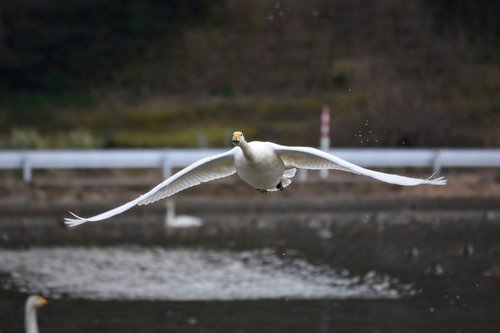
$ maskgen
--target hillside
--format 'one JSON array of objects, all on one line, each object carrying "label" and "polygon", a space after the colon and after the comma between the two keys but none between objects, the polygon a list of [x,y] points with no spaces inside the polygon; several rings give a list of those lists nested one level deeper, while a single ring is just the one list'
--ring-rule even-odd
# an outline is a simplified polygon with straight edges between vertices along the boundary
[{"label": "hillside", "polygon": [[53,2],[49,4],[31,0],[1,4],[0,28],[4,37],[0,39],[0,147],[94,147],[221,146],[227,144],[228,133],[240,128],[249,137],[292,144],[318,145],[319,108],[325,103],[332,107],[332,141],[335,146],[465,146],[496,147],[500,145],[500,42],[499,3],[494,1],[422,1],[407,3],[394,0],[364,1],[295,1],[279,2],[214,1],[201,3],[194,1],[130,1],[124,4],[119,1]]}]

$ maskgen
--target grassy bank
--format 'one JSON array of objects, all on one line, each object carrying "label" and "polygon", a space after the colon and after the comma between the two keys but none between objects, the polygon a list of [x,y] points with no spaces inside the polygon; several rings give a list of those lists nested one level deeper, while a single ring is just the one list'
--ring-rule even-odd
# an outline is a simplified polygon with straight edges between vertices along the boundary
[{"label": "grassy bank", "polygon": [[447,106],[434,113],[428,110],[416,111],[382,112],[377,95],[368,91],[343,91],[319,96],[303,97],[244,97],[226,98],[214,97],[198,98],[193,101],[179,101],[145,102],[138,105],[98,103],[81,107],[56,108],[48,112],[42,110],[36,111],[29,122],[3,124],[3,132],[0,136],[0,148],[36,148],[173,147],[220,147],[229,145],[229,137],[234,130],[242,130],[250,140],[267,140],[292,145],[306,145],[317,146],[319,141],[319,120],[321,105],[328,104],[331,108],[331,133],[332,145],[340,147],[404,147],[478,146],[483,147],[499,146],[500,140],[497,124],[500,110],[500,96],[492,89],[480,89],[464,84],[453,89],[449,94],[450,98],[441,102]]}]

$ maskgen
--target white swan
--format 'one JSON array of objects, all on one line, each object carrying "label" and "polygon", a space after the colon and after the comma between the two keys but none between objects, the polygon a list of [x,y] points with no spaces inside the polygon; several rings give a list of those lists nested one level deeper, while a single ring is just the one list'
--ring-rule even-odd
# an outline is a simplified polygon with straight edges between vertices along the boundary
[{"label": "white swan", "polygon": [[165,222],[166,226],[170,228],[185,228],[200,227],[203,223],[202,219],[194,216],[186,215],[176,215],[175,210],[175,204],[174,200],[169,198],[166,203],[167,211],[166,210]]},{"label": "white swan", "polygon": [[25,304],[25,333],[39,333],[36,314],[36,309],[48,303],[46,299],[40,296],[29,296]]},{"label": "white swan", "polygon": [[70,212],[75,218],[65,218],[65,223],[72,227],[87,222],[94,222],[109,218],[125,211],[137,205],[145,205],[170,196],[189,187],[237,173],[240,178],[261,192],[282,190],[291,183],[290,179],[294,176],[297,168],[318,170],[323,169],[337,169],[371,177],[383,182],[406,186],[413,186],[422,184],[445,185],[447,181],[442,177],[435,179],[420,179],[384,173],[367,169],[346,161],[340,158],[310,147],[294,147],[284,146],[268,142],[253,141],[248,143],[241,132],[233,132],[232,143],[236,146],[231,150],[227,152],[199,160],[170,177],[143,195],[121,206],[89,218],[82,218]]}]

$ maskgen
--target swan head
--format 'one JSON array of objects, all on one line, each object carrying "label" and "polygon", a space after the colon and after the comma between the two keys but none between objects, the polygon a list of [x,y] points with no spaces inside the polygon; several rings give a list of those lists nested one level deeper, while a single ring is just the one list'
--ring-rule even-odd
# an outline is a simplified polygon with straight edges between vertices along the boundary
[{"label": "swan head", "polygon": [[27,303],[31,306],[36,308],[41,307],[47,304],[49,302],[44,297],[40,296],[30,296],[27,301]]},{"label": "swan head", "polygon": [[235,133],[234,131],[231,142],[234,144],[232,145],[238,146],[243,140],[244,142],[244,137],[242,132],[240,131],[236,131]]},{"label": "swan head", "polygon": [[31,333],[35,333],[39,332],[36,317],[36,309],[42,307],[48,303],[44,297],[38,296],[33,295],[28,297],[25,306],[25,328],[26,332]]}]

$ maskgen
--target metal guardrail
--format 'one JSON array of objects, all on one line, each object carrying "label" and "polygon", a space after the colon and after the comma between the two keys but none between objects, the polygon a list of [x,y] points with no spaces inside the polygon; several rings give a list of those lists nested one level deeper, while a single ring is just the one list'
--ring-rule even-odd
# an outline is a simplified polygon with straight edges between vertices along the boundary
[{"label": "metal guardrail", "polygon": [[[164,177],[170,176],[173,168],[184,167],[202,158],[226,151],[226,149],[152,149],[140,150],[119,149],[115,150],[10,150],[0,151],[0,169],[22,169],[23,180],[27,182],[31,181],[33,174],[33,169],[77,169],[86,168],[90,169],[111,168],[162,168]],[[444,167],[500,167],[500,149],[332,149],[328,152],[356,164],[366,167],[430,167],[437,173]]]}]

